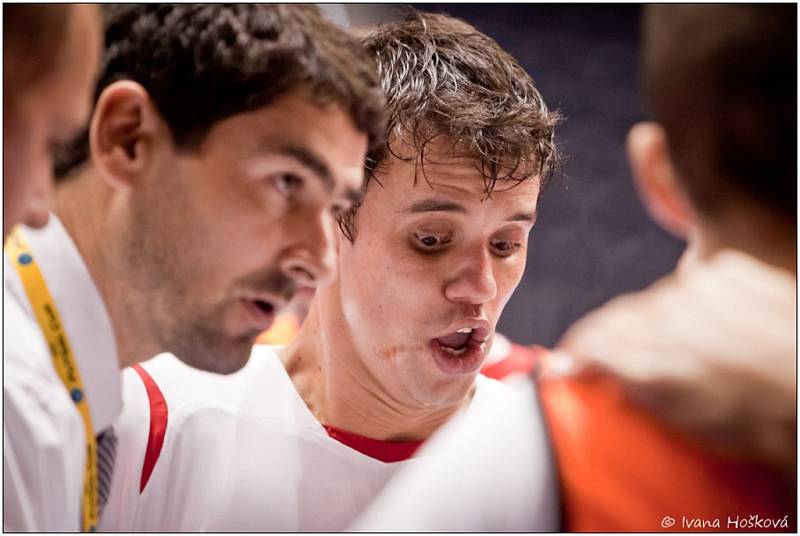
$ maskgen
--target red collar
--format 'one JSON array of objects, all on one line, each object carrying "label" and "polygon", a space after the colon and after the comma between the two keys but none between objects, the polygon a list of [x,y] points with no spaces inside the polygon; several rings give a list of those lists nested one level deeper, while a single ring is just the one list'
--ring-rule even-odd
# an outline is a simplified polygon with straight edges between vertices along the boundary
[{"label": "red collar", "polygon": [[352,433],[327,425],[323,425],[330,437],[359,452],[375,459],[388,463],[406,460],[412,457],[415,452],[423,443],[423,441],[390,441],[378,440]]}]

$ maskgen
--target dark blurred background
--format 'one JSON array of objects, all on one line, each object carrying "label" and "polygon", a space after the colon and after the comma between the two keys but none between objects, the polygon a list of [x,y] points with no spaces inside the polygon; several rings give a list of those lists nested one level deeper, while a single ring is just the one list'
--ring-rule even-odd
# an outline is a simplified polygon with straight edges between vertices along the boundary
[{"label": "dark blurred background", "polygon": [[[647,118],[638,72],[638,33],[640,6],[629,5],[420,4],[417,9],[449,14],[464,19],[491,37],[514,56],[531,75],[551,109],[559,109],[565,120],[556,133],[565,161],[541,199],[537,223],[532,233],[525,276],[502,316],[498,330],[519,343],[553,345],[569,325],[585,313],[618,294],[640,289],[672,270],[685,245],[667,234],[648,218],[635,193],[623,146],[627,130],[636,122]],[[402,16],[402,6],[348,5],[347,13],[353,26],[367,28],[379,20]]]}]

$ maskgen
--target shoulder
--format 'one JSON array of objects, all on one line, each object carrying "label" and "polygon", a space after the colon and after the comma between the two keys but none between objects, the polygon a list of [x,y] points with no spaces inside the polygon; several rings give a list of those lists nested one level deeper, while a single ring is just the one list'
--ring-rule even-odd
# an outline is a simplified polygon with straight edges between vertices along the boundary
[{"label": "shoulder", "polygon": [[158,389],[172,410],[198,403],[224,405],[235,405],[255,382],[266,388],[257,390],[265,396],[269,396],[269,383],[279,383],[280,376],[286,374],[274,347],[264,346],[255,346],[247,363],[241,370],[232,374],[224,375],[197,369],[186,364],[173,354],[161,354],[132,368],[125,376],[125,383],[131,382],[149,386],[150,391]]},{"label": "shoulder", "polygon": [[535,450],[541,450],[547,438],[536,386],[530,378],[522,378],[514,387],[500,381],[479,376],[476,381],[476,389],[473,401],[463,417],[463,432],[478,442],[488,441],[493,443],[499,437],[511,438],[519,445],[524,444]]},{"label": "shoulder", "polygon": [[[539,480],[521,480],[522,486],[516,491],[529,497],[531,489],[550,485],[549,473],[552,467],[549,451],[547,433],[534,383],[527,379],[518,386],[512,387],[496,380],[479,376],[476,381],[475,395],[469,407],[460,417],[450,420],[434,437],[428,452],[448,457],[456,455],[456,451],[472,452],[481,458],[491,458],[493,462],[482,467],[492,475],[484,475],[488,480],[497,481],[499,477],[514,479],[513,473],[530,465],[532,475],[539,475]],[[462,453],[457,456],[470,458]]]},{"label": "shoulder", "polygon": [[476,379],[474,397],[466,413],[477,412],[495,412],[503,409],[520,408],[530,403],[534,408],[538,408],[538,402],[536,398],[536,385],[526,377],[522,377],[513,383],[492,378],[479,374]]},{"label": "shoulder", "polygon": [[206,428],[227,421],[246,419],[268,420],[293,414],[286,408],[292,406],[296,397],[289,396],[293,387],[274,347],[256,346],[246,366],[231,375],[222,375],[192,368],[171,354],[161,354],[145,362],[125,370],[123,376],[124,410],[116,425],[141,437],[154,429],[163,429],[162,436],[167,437],[188,432],[194,427]]},{"label": "shoulder", "polygon": [[[785,503],[781,480],[763,466],[732,457],[730,452],[722,454],[690,433],[667,423],[628,397],[620,380],[610,375],[595,374],[588,376],[547,379],[539,385],[562,485],[565,508],[570,513],[565,529],[576,531],[645,531],[658,529],[653,520],[660,520],[664,512],[681,512],[684,517],[709,519],[747,512],[773,516]],[[635,510],[630,507],[630,496],[659,497],[659,501],[641,500]],[[635,455],[631,455],[631,445],[636,445]]]},{"label": "shoulder", "polygon": [[75,428],[79,432],[67,434],[78,438],[78,442],[82,441],[82,421],[74,403],[70,398],[54,367],[49,349],[40,329],[33,318],[28,302],[13,289],[9,292],[9,276],[6,275],[4,293],[4,332],[8,335],[3,346],[4,426],[12,430],[11,439],[13,443],[22,435],[21,428],[27,428],[30,433],[49,443],[64,435],[65,431]]},{"label": "shoulder", "polygon": [[144,501],[149,494],[163,499],[163,494],[202,477],[206,472],[196,470],[198,466],[211,460],[223,461],[233,453],[232,445],[242,430],[255,433],[254,422],[285,414],[270,401],[285,396],[286,390],[280,388],[280,374],[286,374],[274,348],[264,346],[254,348],[247,366],[232,375],[221,375],[190,368],[172,354],[162,354],[123,371],[123,411],[114,424],[118,445],[112,491],[101,526],[105,530],[132,530],[147,522],[148,516],[164,516],[166,506]]},{"label": "shoulder", "polygon": [[53,371],[49,350],[40,329],[37,324],[30,306],[15,270],[4,255],[4,293],[3,300],[4,332],[9,336],[5,341],[3,347],[3,364],[6,371],[13,368],[15,374],[5,374],[4,385],[10,380],[14,380],[18,375],[33,374],[45,377],[56,377],[48,373]]},{"label": "shoulder", "polygon": [[[557,489],[554,468],[532,381],[525,381],[526,387],[518,389],[479,375],[473,400],[465,412],[449,421],[428,440],[415,458],[415,463],[407,466],[393,478],[358,523],[356,530],[459,531],[547,531],[557,528]],[[387,526],[387,519],[393,519],[393,527]]]}]

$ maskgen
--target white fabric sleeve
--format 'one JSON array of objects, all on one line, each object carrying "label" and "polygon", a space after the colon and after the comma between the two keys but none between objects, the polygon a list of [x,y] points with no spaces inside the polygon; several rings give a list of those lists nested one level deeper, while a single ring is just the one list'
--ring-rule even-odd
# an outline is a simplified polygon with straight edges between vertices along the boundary
[{"label": "white fabric sleeve", "polygon": [[131,368],[127,368],[122,373],[123,401],[123,411],[113,423],[114,432],[118,439],[114,469],[109,497],[99,523],[99,531],[117,531],[128,532],[133,531],[140,504],[140,487],[143,464],[147,447],[150,427],[150,401],[143,382],[138,373]]},{"label": "white fabric sleeve", "polygon": [[466,531],[493,532],[517,531],[530,532],[557,530],[560,517],[556,477],[542,417],[533,386],[529,381],[527,388],[497,404],[487,404],[451,421],[432,437],[421,451],[417,461],[397,473],[351,528],[356,531],[381,532],[397,531],[412,532]]},{"label": "white fabric sleeve", "polygon": [[34,374],[14,366],[14,359],[4,359],[3,428],[4,455],[3,490],[3,526],[6,531],[79,531],[81,526],[81,507],[85,458],[85,434],[82,420],[57,377]]}]

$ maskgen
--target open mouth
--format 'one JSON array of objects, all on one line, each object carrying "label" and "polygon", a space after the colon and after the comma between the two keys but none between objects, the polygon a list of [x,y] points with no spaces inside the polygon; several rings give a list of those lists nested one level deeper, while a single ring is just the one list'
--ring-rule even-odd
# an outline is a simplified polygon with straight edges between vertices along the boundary
[{"label": "open mouth", "polygon": [[462,355],[466,352],[473,330],[472,328],[463,328],[448,335],[435,339],[441,349],[451,355],[457,356]]},{"label": "open mouth", "polygon": [[260,300],[254,300],[253,302],[255,306],[259,308],[263,312],[268,315],[273,315],[275,311],[274,305],[268,301]]},{"label": "open mouth", "polygon": [[277,312],[276,304],[266,299],[254,299],[243,299],[242,301],[249,314],[247,316],[247,322],[251,328],[261,331],[267,330],[272,324]]},{"label": "open mouth", "polygon": [[432,339],[430,343],[435,363],[444,374],[469,374],[477,371],[482,363],[486,354],[486,342],[489,334],[488,330],[482,327],[471,328],[463,327],[454,332]]}]

